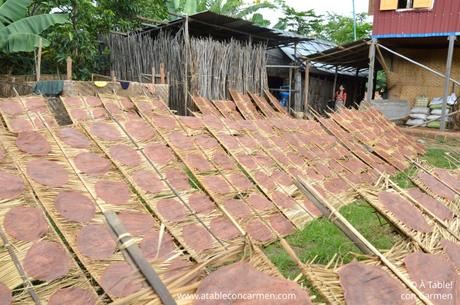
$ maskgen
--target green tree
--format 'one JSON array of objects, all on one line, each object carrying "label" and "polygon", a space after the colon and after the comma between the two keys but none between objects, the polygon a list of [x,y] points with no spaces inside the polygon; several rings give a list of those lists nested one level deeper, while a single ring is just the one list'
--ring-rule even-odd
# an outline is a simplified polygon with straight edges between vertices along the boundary
[{"label": "green tree", "polygon": [[278,23],[274,27],[277,29],[289,31],[294,32],[301,35],[308,36],[314,36],[318,34],[321,30],[322,26],[322,15],[317,15],[313,9],[305,11],[297,11],[293,8],[283,3],[282,8],[284,17],[279,18]]},{"label": "green tree", "polygon": [[51,46],[44,55],[44,69],[54,74],[57,70],[65,70],[66,59],[69,55],[73,59],[74,74],[77,79],[88,79],[92,72],[99,73],[106,73],[109,68],[108,54],[109,50],[105,48],[102,40],[103,36],[111,31],[125,32],[140,28],[141,20],[137,18],[140,14],[148,18],[163,19],[167,16],[164,4],[161,0],[43,0],[35,0],[29,11],[36,13],[54,11],[65,13],[70,16],[70,23],[62,25],[58,28],[48,33],[48,38],[51,42]]},{"label": "green tree", "polygon": [[[319,34],[320,37],[338,44],[342,44],[350,42],[354,40],[353,27],[353,18],[351,17],[334,14],[329,14],[325,18],[324,25],[322,30]],[[357,39],[366,38],[370,36],[372,29],[372,25],[367,19],[367,14],[363,13],[357,15]]]},{"label": "green tree", "polygon": [[277,8],[276,4],[266,1],[261,1],[251,5],[247,5],[245,0],[166,0],[166,6],[168,11],[172,13],[189,15],[208,10],[219,14],[226,15],[231,17],[248,19],[259,25],[270,25],[269,21],[265,20],[261,14],[256,12],[262,9],[267,8]]},{"label": "green tree", "polygon": [[33,0],[8,0],[4,2],[0,0],[0,49],[2,53],[30,52],[34,51],[40,44],[44,47],[50,46],[50,42],[40,35],[53,25],[60,24],[68,23],[68,16],[64,14],[44,14],[28,16],[28,7]]}]

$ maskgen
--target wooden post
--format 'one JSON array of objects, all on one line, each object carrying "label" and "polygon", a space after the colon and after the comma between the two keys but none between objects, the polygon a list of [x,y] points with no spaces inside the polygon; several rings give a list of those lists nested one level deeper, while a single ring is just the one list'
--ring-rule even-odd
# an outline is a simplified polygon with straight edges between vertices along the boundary
[{"label": "wooden post", "polygon": [[332,95],[332,99],[335,99],[335,96],[337,88],[338,72],[338,66],[335,66],[335,70],[333,86]]},{"label": "wooden post", "polygon": [[165,80],[165,67],[163,63],[160,63],[160,82],[161,84],[165,84],[166,83]]},{"label": "wooden post", "polygon": [[302,96],[301,92],[302,84],[301,85],[302,79],[301,72],[300,68],[297,68],[295,72],[295,85],[294,83],[295,91],[295,104],[294,106],[295,112],[301,112],[302,102]]},{"label": "wooden post", "polygon": [[455,35],[451,35],[448,39],[449,40],[449,44],[445,75],[444,94],[444,99],[442,107],[442,114],[440,127],[441,131],[446,129],[447,119],[446,115],[447,109],[447,104],[449,93],[449,86],[452,68],[452,65],[454,49],[455,45],[456,37]]},{"label": "wooden post", "polygon": [[309,110],[309,90],[310,74],[310,70],[311,66],[310,62],[307,62],[305,70],[305,74],[304,93],[304,113],[307,114],[308,114]]},{"label": "wooden post", "polygon": [[111,72],[111,79],[114,84],[116,81],[116,75],[114,70],[111,70],[110,74]]},{"label": "wooden post", "polygon": [[72,80],[72,59],[69,55],[69,58],[68,56],[66,60],[67,66],[67,73],[66,80]]},{"label": "wooden post", "polygon": [[190,46],[189,25],[189,17],[188,14],[185,18],[184,32],[185,46],[185,56],[184,83],[184,114],[187,115],[188,113],[188,101],[189,81],[188,77],[189,71],[189,56],[191,55],[190,50]]},{"label": "wooden post", "polygon": [[292,96],[291,98],[292,92],[292,66],[290,66],[289,69],[289,86],[288,93],[289,91],[288,104],[288,113],[292,115],[292,109],[291,104]]},{"label": "wooden post", "polygon": [[37,58],[36,75],[36,80],[39,81],[40,81],[41,75],[41,66],[42,48],[42,38],[40,38],[39,41],[38,53]]},{"label": "wooden post", "polygon": [[152,68],[152,72],[151,70],[152,76],[152,85],[155,85],[155,80],[156,82],[155,78],[156,78],[155,72],[156,74],[155,67],[153,64]]},{"label": "wooden post", "polygon": [[369,71],[367,89],[367,95],[366,99],[368,103],[370,103],[373,95],[374,81],[375,60],[376,50],[376,45],[377,41],[376,39],[372,39],[369,52]]}]

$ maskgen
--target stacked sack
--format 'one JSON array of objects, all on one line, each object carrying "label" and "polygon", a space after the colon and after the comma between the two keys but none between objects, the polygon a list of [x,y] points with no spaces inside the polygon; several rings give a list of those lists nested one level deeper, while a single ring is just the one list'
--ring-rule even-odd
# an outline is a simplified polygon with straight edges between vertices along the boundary
[{"label": "stacked sack", "polygon": [[428,106],[429,101],[427,97],[423,96],[420,96],[416,98],[416,100],[415,107],[411,109],[409,117],[410,117],[408,121],[407,120],[406,125],[413,126],[426,126],[426,123],[430,114],[430,109]]},{"label": "stacked sack", "polygon": [[[432,121],[427,123],[427,127],[434,128],[439,128],[440,126],[440,119],[442,115],[442,108],[444,99],[441,97],[437,97],[439,98],[434,98],[431,102],[429,106],[430,108],[430,114],[427,118],[428,121]],[[455,93],[452,93],[448,98],[447,102],[448,106],[446,110],[446,115],[450,114],[451,108],[451,107],[455,105],[457,102],[457,97]]]}]

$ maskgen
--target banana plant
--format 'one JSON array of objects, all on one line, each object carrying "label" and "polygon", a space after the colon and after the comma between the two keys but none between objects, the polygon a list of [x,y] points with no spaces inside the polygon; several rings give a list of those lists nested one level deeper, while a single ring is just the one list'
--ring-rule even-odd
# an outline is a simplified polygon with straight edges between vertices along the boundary
[{"label": "banana plant", "polygon": [[261,9],[268,8],[274,8],[277,6],[268,1],[256,1],[254,4],[248,5],[246,1],[242,0],[166,0],[168,11],[177,14],[184,14],[189,15],[208,10],[220,14],[238,18],[243,18],[248,17]]},{"label": "banana plant", "polygon": [[44,14],[31,16],[27,16],[29,6],[33,0],[9,0],[5,1],[0,0],[0,51],[5,53],[26,52],[31,52],[41,44],[43,48],[49,46],[50,42],[39,35],[53,25],[67,23],[69,19],[67,14]]}]

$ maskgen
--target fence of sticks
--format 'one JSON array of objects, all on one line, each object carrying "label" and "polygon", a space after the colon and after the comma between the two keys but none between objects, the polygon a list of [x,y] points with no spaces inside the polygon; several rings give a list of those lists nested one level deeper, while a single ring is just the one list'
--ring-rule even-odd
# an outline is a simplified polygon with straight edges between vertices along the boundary
[{"label": "fence of sticks", "polygon": [[[266,47],[261,44],[255,44],[235,40],[217,41],[210,38],[190,38],[190,51],[186,53],[184,34],[183,29],[174,34],[160,30],[156,36],[150,34],[123,35],[112,33],[107,38],[107,44],[111,50],[111,58],[112,68],[118,79],[133,81],[139,81],[146,74],[152,74],[152,71],[159,71],[162,63],[168,73],[168,81],[170,85],[170,95],[169,106],[181,114],[185,114],[188,107],[193,107],[192,103],[185,103],[185,90],[193,94],[198,94],[206,98],[216,100],[224,100],[229,98],[228,89],[236,89],[243,92],[249,91],[259,93],[267,86],[266,59]],[[183,88],[187,77],[187,89]]]}]

